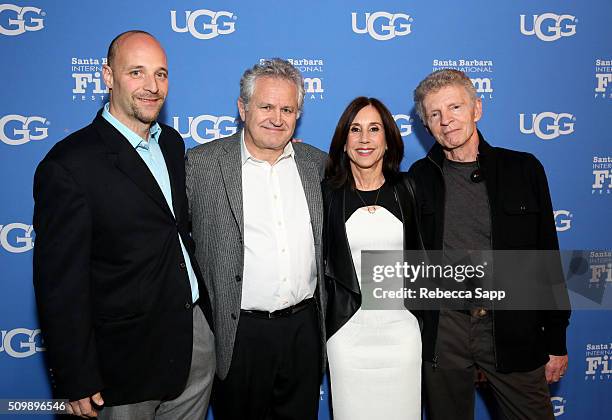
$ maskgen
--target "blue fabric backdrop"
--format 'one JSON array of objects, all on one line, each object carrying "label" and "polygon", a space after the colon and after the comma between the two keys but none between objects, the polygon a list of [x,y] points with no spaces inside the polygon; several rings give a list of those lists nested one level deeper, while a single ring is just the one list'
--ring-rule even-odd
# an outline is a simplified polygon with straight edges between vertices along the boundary
[{"label": "blue fabric backdrop", "polygon": [[[118,33],[135,28],[152,32],[167,49],[170,69],[170,95],[160,118],[183,134],[187,148],[236,131],[238,82],[243,71],[264,57],[290,58],[306,77],[306,103],[296,136],[326,151],[339,114],[354,96],[377,96],[392,109],[406,144],[405,168],[424,155],[433,142],[416,119],[411,91],[426,74],[441,67],[456,67],[469,73],[483,100],[484,116],[479,126],[489,141],[496,145],[535,153],[547,169],[561,245],[565,249],[611,249],[612,146],[609,126],[612,115],[612,4],[609,0],[577,1],[441,1],[436,2],[379,0],[286,2],[190,1],[15,1],[0,5],[1,96],[0,107],[0,331],[0,398],[50,398],[50,390],[32,291],[32,178],[36,164],[57,141],[91,121],[108,96],[100,74],[109,41]],[[566,378],[551,388],[556,415],[567,419],[608,418],[611,406],[612,315],[608,312],[580,311],[573,313],[568,334],[570,365]],[[607,258],[589,281],[589,287],[603,290],[612,283],[612,269]],[[327,385],[321,390],[321,419],[329,418]],[[487,409],[479,398],[478,419],[488,419]],[[594,267],[603,261],[592,259]]]}]

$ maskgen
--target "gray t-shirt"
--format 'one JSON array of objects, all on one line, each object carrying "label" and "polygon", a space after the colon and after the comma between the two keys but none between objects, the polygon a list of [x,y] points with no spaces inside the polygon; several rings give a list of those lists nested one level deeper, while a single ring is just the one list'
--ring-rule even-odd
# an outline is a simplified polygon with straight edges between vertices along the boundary
[{"label": "gray t-shirt", "polygon": [[[472,173],[479,168],[476,162],[459,162],[444,160],[443,173],[445,183],[444,248],[451,261],[465,254],[461,253],[453,254],[452,250],[479,250],[486,251],[491,249],[491,221],[488,197],[485,182],[472,182],[471,177]],[[465,285],[471,289],[484,286],[483,282],[478,281]],[[470,306],[487,306],[475,299],[470,302]],[[481,262],[472,260],[471,264]]]}]

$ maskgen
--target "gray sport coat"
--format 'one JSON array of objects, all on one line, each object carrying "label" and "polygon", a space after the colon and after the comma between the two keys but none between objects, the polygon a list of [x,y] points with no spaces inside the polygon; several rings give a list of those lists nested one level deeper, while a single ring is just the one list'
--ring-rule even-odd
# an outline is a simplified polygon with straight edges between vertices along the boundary
[{"label": "gray sport coat", "polygon": [[[229,371],[240,313],[242,293],[242,278],[244,266],[244,229],[241,162],[240,131],[232,136],[201,145],[186,151],[186,175],[187,193],[192,224],[192,233],[196,246],[195,254],[210,295],[213,313],[218,377],[224,379]],[[323,202],[320,184],[324,175],[326,154],[315,147],[302,143],[294,143],[295,159],[309,208],[315,247],[317,274],[317,290],[315,296],[319,317],[322,361],[321,366],[325,369],[325,298],[322,247]]]}]

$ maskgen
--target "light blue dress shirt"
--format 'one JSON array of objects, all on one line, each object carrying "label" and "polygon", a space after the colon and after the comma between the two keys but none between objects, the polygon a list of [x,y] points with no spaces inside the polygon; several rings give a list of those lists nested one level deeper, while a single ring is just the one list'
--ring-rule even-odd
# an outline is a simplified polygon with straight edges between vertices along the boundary
[{"label": "light blue dress shirt", "polygon": [[[136,150],[145,163],[158,184],[173,215],[172,194],[169,176],[165,160],[159,145],[159,138],[162,129],[157,122],[150,127],[148,142],[144,140],[118,120],[109,112],[109,103],[106,103],[102,112],[102,116],[122,134]],[[199,293],[196,275],[193,269],[191,261],[182,240],[178,234],[178,236],[186,265],[191,288],[192,300],[194,303],[199,297]]]}]

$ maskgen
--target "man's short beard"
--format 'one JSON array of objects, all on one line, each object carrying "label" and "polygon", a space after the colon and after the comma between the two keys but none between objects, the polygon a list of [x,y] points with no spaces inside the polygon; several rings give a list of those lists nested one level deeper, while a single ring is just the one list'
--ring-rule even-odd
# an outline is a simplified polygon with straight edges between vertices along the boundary
[{"label": "man's short beard", "polygon": [[142,113],[140,111],[135,103],[133,103],[131,107],[133,116],[141,122],[145,124],[149,124],[149,125],[155,122],[161,110],[161,106],[158,110],[151,118],[148,117]]}]

